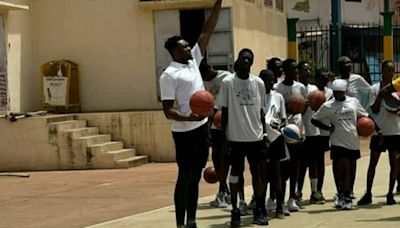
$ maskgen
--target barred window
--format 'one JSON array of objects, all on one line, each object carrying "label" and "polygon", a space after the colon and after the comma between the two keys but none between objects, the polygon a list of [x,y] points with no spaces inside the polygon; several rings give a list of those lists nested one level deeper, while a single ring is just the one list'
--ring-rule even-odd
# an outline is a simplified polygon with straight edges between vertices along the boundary
[{"label": "barred window", "polygon": [[284,12],[284,0],[276,0],[276,9],[279,11]]},{"label": "barred window", "polygon": [[273,8],[273,1],[271,0],[264,0],[264,6],[269,8]]}]

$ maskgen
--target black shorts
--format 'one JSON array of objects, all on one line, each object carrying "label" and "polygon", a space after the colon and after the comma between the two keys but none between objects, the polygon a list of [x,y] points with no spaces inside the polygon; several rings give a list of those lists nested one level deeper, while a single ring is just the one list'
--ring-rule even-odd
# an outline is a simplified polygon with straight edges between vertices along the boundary
[{"label": "black shorts", "polygon": [[378,136],[375,135],[371,137],[370,146],[370,150],[376,152],[386,152],[387,149],[390,152],[400,152],[400,135],[394,135],[384,136],[383,138],[383,142],[380,142]]},{"label": "black shorts", "polygon": [[176,153],[176,160],[179,167],[200,167],[204,168],[208,159],[209,153],[209,144],[208,125],[204,123],[203,125],[193,130],[185,132],[172,132],[173,138],[175,143]]},{"label": "black shorts", "polygon": [[214,129],[210,129],[211,138],[211,142],[213,147],[220,147],[222,146],[221,131],[222,130]]},{"label": "black shorts", "polygon": [[370,140],[370,144],[369,149],[370,147],[371,152],[385,152],[387,149],[385,143],[382,141],[381,143],[378,136],[374,135],[373,135]]},{"label": "black shorts", "polygon": [[330,150],[330,136],[318,136],[319,138],[319,142],[318,142],[321,147],[321,149],[324,153],[325,152]]},{"label": "black shorts", "polygon": [[302,147],[301,149],[302,145],[300,144],[286,144],[290,155],[290,160],[298,160],[303,158],[302,153]]},{"label": "black shorts", "polygon": [[360,158],[361,157],[360,150],[350,150],[343,147],[335,146],[332,145],[331,148],[331,158],[332,160],[345,159],[356,160]]},{"label": "black shorts", "polygon": [[[249,163],[263,159],[266,159],[265,153],[266,147],[264,141],[248,142],[236,142],[230,141],[231,154],[230,157],[231,165],[235,167],[233,170],[243,173],[244,169],[244,164],[245,158],[246,156],[249,162]],[[241,173],[236,173],[233,175],[238,175]]]},{"label": "black shorts", "polygon": [[282,159],[286,157],[285,147],[284,138],[283,136],[279,136],[278,138],[271,143],[269,145],[268,151],[266,155],[267,159],[272,160],[278,160]]},{"label": "black shorts", "polygon": [[313,160],[311,159],[317,160],[319,157],[319,155],[324,153],[324,151],[321,144],[320,145],[321,140],[321,136],[307,136],[305,140],[301,146],[301,151],[302,149],[301,156],[302,154],[301,158],[309,160]]}]

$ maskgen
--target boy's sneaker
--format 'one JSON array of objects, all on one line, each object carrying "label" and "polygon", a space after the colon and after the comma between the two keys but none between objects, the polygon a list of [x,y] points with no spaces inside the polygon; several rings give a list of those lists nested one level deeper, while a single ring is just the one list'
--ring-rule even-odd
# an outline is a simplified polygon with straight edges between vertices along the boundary
[{"label": "boy's sneaker", "polygon": [[372,203],[372,194],[370,193],[365,193],[363,197],[357,202],[357,205],[361,206],[363,205],[367,205]]},{"label": "boy's sneaker", "polygon": [[248,215],[247,214],[248,207],[245,201],[244,200],[240,200],[239,204],[239,208],[240,214],[242,216]]},{"label": "boy's sneaker", "polygon": [[192,224],[188,224],[187,223],[186,228],[197,228],[197,224],[195,223],[190,223]]},{"label": "boy's sneaker", "polygon": [[294,198],[290,198],[287,203],[287,209],[291,212],[295,212],[299,211],[299,206],[297,204],[295,199]]},{"label": "boy's sneaker", "polygon": [[249,204],[248,205],[248,209],[255,209],[256,207],[255,196],[253,195],[251,200]]},{"label": "boy's sneaker", "polygon": [[338,208],[342,208],[342,207],[344,203],[344,198],[343,194],[336,194],[333,198],[335,207]]},{"label": "boy's sneaker", "polygon": [[240,211],[239,209],[235,209],[231,211],[231,227],[240,227]]},{"label": "boy's sneaker", "polygon": [[320,191],[319,193],[321,194],[323,202],[323,204],[326,203],[326,200],[322,192]]},{"label": "boy's sneaker", "polygon": [[274,200],[270,198],[267,200],[266,206],[266,210],[270,212],[274,211],[277,207],[276,200]]},{"label": "boy's sneaker", "polygon": [[282,210],[284,215],[286,216],[290,216],[290,213],[286,205],[284,204],[286,203],[282,203]]},{"label": "boy's sneaker", "polygon": [[228,206],[228,205],[225,200],[225,194],[227,193],[221,192],[217,194],[215,200],[210,202],[210,206],[218,208],[227,208]]},{"label": "boy's sneaker", "polygon": [[268,222],[266,210],[262,208],[257,208],[253,210],[253,214],[254,218],[253,220],[253,224],[262,225],[268,225]]},{"label": "boy's sneaker", "polygon": [[276,209],[276,218],[280,219],[284,219],[285,217],[285,213],[284,215],[283,209],[284,205],[280,205],[282,206],[277,206]]},{"label": "boy's sneaker", "polygon": [[388,194],[386,197],[386,204],[388,205],[392,205],[396,204],[396,202],[392,194]]},{"label": "boy's sneaker", "polygon": [[310,197],[310,203],[313,204],[322,204],[326,203],[324,201],[324,199],[321,193],[319,192],[313,192]]},{"label": "boy's sneaker", "polygon": [[352,199],[350,198],[346,198],[343,200],[342,209],[345,210],[351,210],[352,208]]}]

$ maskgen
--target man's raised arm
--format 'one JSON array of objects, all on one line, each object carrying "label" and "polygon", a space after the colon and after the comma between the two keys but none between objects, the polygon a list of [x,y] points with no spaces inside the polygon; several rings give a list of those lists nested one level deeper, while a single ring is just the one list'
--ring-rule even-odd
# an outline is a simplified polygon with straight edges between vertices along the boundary
[{"label": "man's raised arm", "polygon": [[203,26],[202,31],[199,37],[198,42],[202,55],[203,57],[205,54],[205,52],[209,42],[209,40],[214,30],[218,20],[222,2],[222,0],[216,0],[216,1],[212,9],[211,14]]}]

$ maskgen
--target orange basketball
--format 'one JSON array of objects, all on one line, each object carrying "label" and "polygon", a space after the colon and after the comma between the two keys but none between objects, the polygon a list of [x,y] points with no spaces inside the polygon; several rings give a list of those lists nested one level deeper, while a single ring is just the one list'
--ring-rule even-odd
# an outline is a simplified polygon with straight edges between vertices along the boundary
[{"label": "orange basketball", "polygon": [[221,111],[217,111],[215,115],[214,114],[213,122],[216,127],[220,129],[221,127],[221,123],[222,113]]},{"label": "orange basketball", "polygon": [[367,117],[362,117],[357,120],[357,127],[358,135],[363,137],[367,137],[373,134],[375,128],[375,124],[374,124],[373,120]]},{"label": "orange basketball", "polygon": [[191,96],[189,104],[191,109],[193,113],[198,115],[201,116],[207,116],[211,113],[214,108],[214,98],[212,94],[207,91],[203,90],[198,90],[200,91],[197,91]]},{"label": "orange basketball", "polygon": [[308,99],[310,106],[311,109],[315,111],[319,109],[319,108],[326,100],[325,93],[319,90],[315,90],[308,94]]},{"label": "orange basketball", "polygon": [[213,184],[218,182],[218,177],[216,173],[215,168],[212,166],[207,167],[204,171],[203,176],[204,180],[208,183]]},{"label": "orange basketball", "polygon": [[294,94],[289,97],[288,102],[287,109],[288,107],[288,112],[293,114],[304,113],[306,109],[306,100],[302,95],[298,94]]}]

